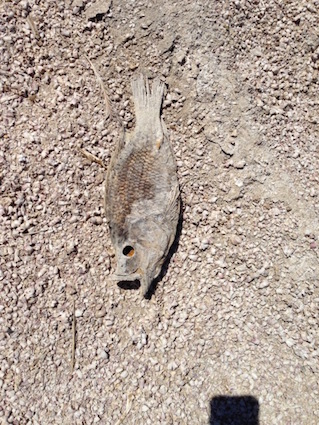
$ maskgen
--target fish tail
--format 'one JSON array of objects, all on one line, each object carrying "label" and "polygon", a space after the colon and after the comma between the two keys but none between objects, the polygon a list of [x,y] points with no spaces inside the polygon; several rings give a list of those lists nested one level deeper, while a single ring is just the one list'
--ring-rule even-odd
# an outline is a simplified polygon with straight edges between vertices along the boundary
[{"label": "fish tail", "polygon": [[136,119],[136,126],[137,132],[148,132],[151,130],[159,136],[163,133],[160,116],[162,102],[164,90],[164,84],[158,79],[154,80],[151,87],[148,80],[142,75],[132,81],[132,87]]}]

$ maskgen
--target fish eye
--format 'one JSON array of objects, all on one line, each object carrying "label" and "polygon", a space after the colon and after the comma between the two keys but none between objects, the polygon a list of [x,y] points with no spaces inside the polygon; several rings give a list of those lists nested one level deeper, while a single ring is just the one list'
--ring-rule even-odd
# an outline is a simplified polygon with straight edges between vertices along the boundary
[{"label": "fish eye", "polygon": [[124,256],[128,257],[132,257],[134,255],[135,251],[133,247],[128,245],[129,246],[125,246],[122,251]]}]

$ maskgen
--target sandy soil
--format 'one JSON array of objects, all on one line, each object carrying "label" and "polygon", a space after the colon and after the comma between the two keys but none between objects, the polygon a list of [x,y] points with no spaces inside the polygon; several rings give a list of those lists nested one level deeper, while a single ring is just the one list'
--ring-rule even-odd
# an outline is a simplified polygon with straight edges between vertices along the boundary
[{"label": "sandy soil", "polygon": [[[0,1],[0,385],[0,421],[4,424],[159,424],[314,425],[319,423],[319,285],[318,280],[319,156],[318,131],[319,1],[238,0],[234,1],[65,1]],[[103,209],[104,168],[84,158],[78,149],[85,149],[107,164],[122,131],[121,125],[128,129],[134,125],[130,79],[141,71],[151,79],[158,76],[168,85],[162,111],[176,156],[183,203],[183,217],[176,249],[150,301],[142,298],[139,291],[122,289],[109,279],[115,261]],[[100,76],[120,122],[109,117],[95,68]],[[74,371],[72,366],[75,327]]]}]

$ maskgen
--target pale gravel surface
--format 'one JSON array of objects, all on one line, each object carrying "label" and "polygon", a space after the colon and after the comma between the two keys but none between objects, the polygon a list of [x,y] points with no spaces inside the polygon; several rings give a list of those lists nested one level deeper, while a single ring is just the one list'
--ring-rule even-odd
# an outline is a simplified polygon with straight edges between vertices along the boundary
[{"label": "pale gravel surface", "polygon": [[[61,2],[13,0],[0,2],[0,106],[1,110],[0,151],[0,422],[4,424],[258,424],[257,414],[247,419],[253,399],[242,398],[242,413],[231,419],[216,410],[216,396],[253,396],[259,404],[259,424],[319,424],[319,285],[318,280],[319,156],[318,131],[319,1],[183,1],[112,1],[109,8],[86,1]],[[178,246],[151,300],[143,300],[138,291],[120,289],[109,278],[114,262],[103,210],[104,169],[85,160],[76,149],[83,147],[107,163],[121,130],[116,122],[107,120],[104,101],[86,56],[95,64],[126,127],[134,125],[129,79],[141,70],[150,77],[159,76],[168,83],[163,112],[177,158],[184,213]],[[74,300],[77,320],[77,341],[75,371],[71,374],[72,313]],[[96,21],[88,20],[98,11],[104,12]],[[229,400],[233,408],[238,403],[235,398]]]}]

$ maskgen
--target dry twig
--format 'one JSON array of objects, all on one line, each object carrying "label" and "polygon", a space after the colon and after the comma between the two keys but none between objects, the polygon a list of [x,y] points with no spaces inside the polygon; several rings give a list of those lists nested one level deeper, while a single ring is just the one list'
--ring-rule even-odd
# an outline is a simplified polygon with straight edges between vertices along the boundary
[{"label": "dry twig", "polygon": [[71,361],[71,371],[73,374],[75,363],[75,357],[76,339],[76,326],[75,307],[75,300],[73,303],[73,314],[72,333],[72,343],[71,350],[72,348]]},{"label": "dry twig", "polygon": [[93,63],[91,61],[86,55],[85,57],[86,59],[89,63],[91,67],[100,86],[100,88],[103,94],[106,107],[107,118],[108,117],[112,118],[112,112],[111,103],[108,95],[103,83],[102,79],[99,74]]},{"label": "dry twig", "polygon": [[38,39],[39,39],[39,33],[35,24],[33,18],[31,14],[29,14],[26,19],[27,19],[27,21],[35,38]]},{"label": "dry twig", "polygon": [[95,162],[101,166],[106,169],[107,168],[103,161],[97,157],[86,150],[81,148],[79,148],[80,153],[87,159],[91,162]]},{"label": "dry twig", "polygon": [[116,424],[117,425],[121,425],[126,418],[130,411],[132,407],[132,401],[133,395],[132,393],[127,396],[126,410],[119,420]]}]

